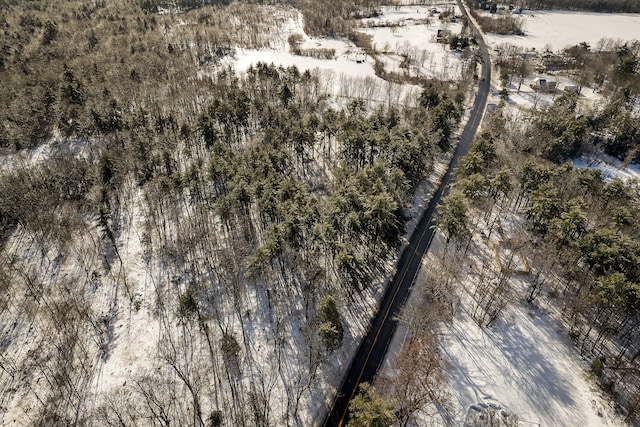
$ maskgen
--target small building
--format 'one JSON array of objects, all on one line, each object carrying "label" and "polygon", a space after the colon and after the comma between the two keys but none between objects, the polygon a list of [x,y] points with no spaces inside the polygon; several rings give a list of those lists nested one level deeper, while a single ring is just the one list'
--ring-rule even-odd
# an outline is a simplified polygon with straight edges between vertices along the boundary
[{"label": "small building", "polygon": [[358,53],[357,51],[355,56],[356,60],[356,63],[364,63],[366,59],[366,55],[364,52],[360,51]]},{"label": "small building", "polygon": [[557,87],[557,81],[548,80],[544,78],[537,78],[531,83],[530,87],[535,90],[541,92],[554,92]]}]

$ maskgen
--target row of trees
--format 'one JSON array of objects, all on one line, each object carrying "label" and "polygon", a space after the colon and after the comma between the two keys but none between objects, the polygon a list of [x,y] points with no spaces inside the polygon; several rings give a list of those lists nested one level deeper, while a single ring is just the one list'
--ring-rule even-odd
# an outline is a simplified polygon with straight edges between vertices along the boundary
[{"label": "row of trees", "polygon": [[557,9],[580,10],[584,10],[596,12],[617,13],[636,13],[640,12],[640,6],[635,2],[631,0],[526,0],[522,5],[528,9]]},{"label": "row of trees", "polygon": [[471,9],[471,14],[482,29],[486,32],[488,32],[505,35],[524,35],[522,18],[510,14],[502,15],[496,17],[483,15],[479,14],[476,9]]},{"label": "row of trees", "polygon": [[[538,10],[543,9],[558,9],[588,11],[610,13],[638,13],[640,9],[634,1],[630,0],[524,0],[515,3],[509,6],[510,11],[515,6],[524,9]],[[493,12],[497,11],[499,2],[484,0],[474,0],[473,4],[482,9],[489,9]]]}]

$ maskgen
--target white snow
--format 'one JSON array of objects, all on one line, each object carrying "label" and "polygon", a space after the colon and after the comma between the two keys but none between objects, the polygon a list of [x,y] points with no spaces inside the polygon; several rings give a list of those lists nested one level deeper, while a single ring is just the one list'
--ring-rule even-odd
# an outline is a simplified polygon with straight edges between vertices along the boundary
[{"label": "white snow", "polygon": [[[543,296],[538,297],[537,306],[526,304],[521,297],[525,284],[520,279],[511,278],[514,294],[510,304],[491,327],[480,328],[469,313],[471,305],[468,292],[475,287],[474,274],[465,268],[457,290],[462,301],[452,324],[440,329],[443,360],[447,367],[447,376],[454,401],[453,425],[464,425],[468,410],[485,406],[502,408],[518,417],[521,425],[564,426],[603,426],[626,425],[614,413],[612,405],[589,375],[587,362],[580,358],[556,313],[546,306]],[[488,42],[494,46],[507,43],[541,51],[545,48],[556,50],[585,41],[595,48],[602,38],[634,39],[640,32],[640,15],[612,15],[560,12],[536,12],[534,16],[525,16],[525,37],[487,35]],[[536,76],[532,75],[523,82],[518,92],[518,82],[512,81],[508,87],[507,115],[521,115],[528,109],[550,105],[564,87],[575,83],[567,77],[549,75],[549,80],[557,80],[560,91],[548,94],[536,92],[528,86]],[[609,180],[619,176],[623,181],[638,178],[640,171],[638,166],[621,167],[621,162],[600,156],[596,158],[582,157],[573,161],[575,167],[600,168]],[[401,327],[395,336],[384,364],[383,373],[392,371],[394,356],[406,338],[406,331]],[[443,236],[437,235],[431,250],[423,262],[423,269],[428,269],[439,260]],[[601,96],[589,88],[582,88],[580,103],[589,104],[600,100]],[[416,420],[418,426],[438,422],[418,414]],[[499,105],[501,96],[495,88],[488,101]],[[490,251],[489,245],[479,245],[486,254]],[[505,221],[510,225],[518,221]]]},{"label": "white snow", "polygon": [[[453,11],[453,14],[459,16],[461,13],[456,3],[442,3],[441,4],[425,5],[414,5],[406,4],[398,6],[382,6],[380,9],[380,16],[361,20],[366,25],[373,25],[377,26],[393,24],[411,25],[412,23],[421,22],[427,19],[434,24],[438,24],[439,20],[439,13],[445,11]],[[431,13],[434,8],[439,11],[437,13]]]},{"label": "white snow", "polygon": [[613,14],[559,11],[526,11],[521,15],[514,15],[523,19],[525,36],[486,34],[487,41],[494,46],[507,43],[530,49],[534,48],[538,51],[542,51],[546,48],[555,51],[584,42],[588,43],[594,49],[602,39],[612,39],[631,40],[640,38],[640,14]]},{"label": "white snow", "polygon": [[0,169],[5,172],[15,170],[17,166],[38,165],[42,164],[47,160],[55,156],[76,155],[82,155],[86,154],[87,146],[87,141],[84,139],[65,139],[57,134],[47,141],[42,143],[31,149],[6,154],[0,152]]},{"label": "white snow", "polygon": [[569,340],[543,311],[518,304],[508,308],[491,328],[480,328],[463,306],[451,327],[446,329],[441,340],[446,363],[450,364],[448,375],[457,405],[456,420],[463,422],[469,407],[480,403],[497,404],[516,414],[520,421],[545,426],[589,426],[616,425],[610,417],[603,416],[609,410],[597,391],[597,385],[586,377],[585,363],[581,363]]},{"label": "white snow", "polygon": [[[398,73],[403,72],[399,66],[403,55],[410,55],[415,61],[410,68],[410,73],[415,76],[416,70],[419,75],[448,80],[456,79],[461,76],[462,68],[462,54],[458,52],[452,52],[447,44],[436,43],[435,39],[439,26],[414,25],[413,26],[370,28],[366,28],[361,31],[372,36],[374,47],[384,53],[378,57],[385,65],[385,71]],[[452,24],[448,28],[454,35],[461,31],[461,24]]]},{"label": "white snow", "polygon": [[622,161],[614,157],[602,154],[596,155],[585,154],[571,161],[572,165],[576,168],[596,169],[601,171],[605,182],[610,182],[617,178],[626,183],[633,181],[640,181],[640,165],[636,164],[625,165]]},{"label": "white snow", "polygon": [[[584,369],[564,335],[557,331],[556,323],[541,310],[529,314],[528,308],[517,304],[490,329],[480,329],[463,309],[443,338],[444,353],[451,368],[448,373],[458,405],[457,420],[464,420],[464,413],[468,407],[483,402],[499,402],[524,420],[541,422],[544,425],[608,425],[608,417],[600,418],[597,411],[605,406],[584,374]],[[118,249],[123,259],[122,269],[101,280],[101,288],[92,293],[91,307],[97,322],[108,317],[114,322],[104,326],[113,330],[104,358],[95,361],[97,373],[92,382],[96,396],[123,388],[124,383],[155,366],[162,329],[169,329],[177,334],[171,306],[164,315],[170,317],[171,325],[161,325],[162,317],[154,310],[164,272],[155,264],[146,264],[143,208],[143,193],[132,184],[121,220]],[[229,328],[240,336],[243,329],[247,336],[242,356],[247,358],[247,366],[255,366],[261,379],[270,383],[269,397],[275,417],[287,412],[288,400],[293,392],[308,386],[302,395],[299,415],[304,425],[318,424],[328,396],[333,397],[330,388],[337,385],[381,295],[382,283],[373,284],[362,296],[361,306],[356,309],[341,307],[345,324],[345,345],[329,357],[328,363],[318,371],[317,384],[305,385],[304,354],[293,352],[303,340],[299,324],[289,321],[300,307],[288,307],[291,318],[279,320],[275,326],[266,308],[263,292],[259,287],[242,295],[247,311],[239,319],[233,314],[228,316]],[[395,102],[419,90],[416,86],[390,84],[374,75],[374,60],[369,56],[364,63],[355,62],[360,49],[344,38],[310,38],[303,31],[301,15],[296,12],[274,34],[273,50],[238,50],[230,62],[241,72],[259,61],[321,73],[332,88],[327,91],[342,98],[372,96],[366,86],[376,87],[375,97],[386,92],[390,103],[392,89]],[[411,53],[413,57],[424,53],[425,61],[417,67],[418,74],[449,79],[459,76],[464,58],[432,40],[438,28],[451,29],[456,34],[461,29],[460,23],[443,24],[430,12],[432,6],[403,6],[383,9],[383,16],[363,21],[361,31],[371,35],[376,48],[389,51],[381,56],[388,71],[398,71],[399,54]],[[4,160],[2,167],[18,161],[35,165],[63,149],[81,154],[85,141],[76,141],[68,146],[44,145],[24,158]],[[6,402],[7,413],[3,421],[8,423],[24,415],[35,396],[26,388],[26,384]],[[317,59],[292,54],[288,50],[287,36],[300,33],[303,37],[302,48],[336,49],[336,59]],[[12,334],[12,357],[20,362],[38,342],[31,338],[31,325],[21,326]],[[421,188],[411,213],[424,208],[422,196],[433,190],[433,182]],[[61,272],[79,278],[84,273],[74,259]],[[28,253],[29,240],[9,242],[14,253]],[[526,88],[521,97],[510,94],[515,103],[531,105]],[[626,25],[638,30],[638,16],[624,16]],[[99,271],[102,260],[97,258],[81,267]],[[292,342],[284,343],[275,350],[270,344],[277,338],[291,338]],[[615,36],[610,32],[593,39],[582,38],[574,43]],[[125,278],[132,296],[122,290],[122,280]],[[35,263],[45,256],[32,255],[27,262]],[[17,312],[9,313],[19,320],[27,316]],[[87,240],[98,234],[95,230],[87,231]],[[112,281],[120,286],[120,294],[114,293]],[[572,15],[549,11],[546,15]],[[403,24],[392,28],[379,25]],[[10,324],[2,326],[9,334]],[[284,365],[281,372],[275,361]],[[442,165],[438,165],[438,173],[442,173]],[[604,30],[608,24],[597,25]],[[274,330],[280,324],[284,330]]]},{"label": "white snow", "polygon": [[[124,272],[128,289],[135,295],[125,295],[114,299],[115,307],[102,303],[102,317],[111,319],[115,323],[106,327],[113,327],[113,342],[109,343],[103,358],[99,360],[99,373],[95,379],[96,392],[109,392],[115,390],[150,366],[150,362],[157,354],[158,341],[160,337],[160,319],[155,316],[156,290],[151,278],[149,269],[144,262],[143,234],[144,226],[144,212],[141,206],[144,200],[142,191],[132,183],[126,183],[131,199],[128,204],[132,208],[125,216],[123,223],[123,231],[120,237],[119,251],[125,264]],[[140,304],[138,310],[131,306],[131,298]]]},{"label": "white snow", "polygon": [[[515,77],[507,86],[508,95],[505,101],[506,110],[515,111],[517,110],[524,111],[534,108],[540,109],[552,105],[556,98],[562,95],[565,87],[573,85],[577,83],[569,77],[558,75],[548,75],[537,74],[526,77],[518,90],[519,83]],[[590,108],[594,105],[599,103],[604,102],[604,97],[592,88],[586,87],[582,87],[581,91],[578,97],[578,109],[585,108]],[[546,78],[557,82],[558,86],[557,90],[553,92],[546,92],[536,91],[530,85],[538,78]],[[488,103],[499,104],[502,100],[500,90],[494,88],[489,95]]]},{"label": "white snow", "polygon": [[[449,30],[453,34],[459,34],[462,29],[462,24],[439,19],[438,15],[430,12],[433,6],[399,6],[381,8],[381,16],[361,20],[362,29],[360,31],[371,36],[375,50],[383,53],[377,58],[384,63],[386,71],[402,72],[398,66],[402,59],[402,55],[409,55],[414,59],[410,69],[410,73],[447,80],[459,78],[462,70],[461,63],[463,59],[460,53],[450,51],[448,45],[436,43],[436,35],[439,29]],[[441,5],[440,9],[453,8],[453,5]],[[456,6],[455,13],[460,14]]]}]

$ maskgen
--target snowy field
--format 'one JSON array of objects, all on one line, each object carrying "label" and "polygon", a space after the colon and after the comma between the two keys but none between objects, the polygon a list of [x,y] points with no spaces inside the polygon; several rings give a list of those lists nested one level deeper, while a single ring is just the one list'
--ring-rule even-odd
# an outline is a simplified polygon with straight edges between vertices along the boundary
[{"label": "snowy field", "polygon": [[631,40],[640,38],[640,14],[613,14],[578,12],[556,11],[525,11],[522,15],[514,15],[523,19],[525,36],[507,36],[492,34],[487,34],[487,41],[492,45],[496,46],[505,43],[513,44],[530,50],[534,48],[538,51],[550,50],[555,51],[584,42],[589,43],[592,48],[597,48],[598,42],[604,38],[611,39]]}]

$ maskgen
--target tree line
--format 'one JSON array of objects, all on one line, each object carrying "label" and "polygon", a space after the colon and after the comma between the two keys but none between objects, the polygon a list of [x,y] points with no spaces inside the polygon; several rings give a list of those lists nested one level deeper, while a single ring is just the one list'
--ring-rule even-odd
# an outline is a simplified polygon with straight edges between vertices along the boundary
[{"label": "tree line", "polygon": [[610,13],[636,13],[640,12],[640,5],[631,0],[527,0],[523,5],[528,9],[554,9],[577,10]]}]

